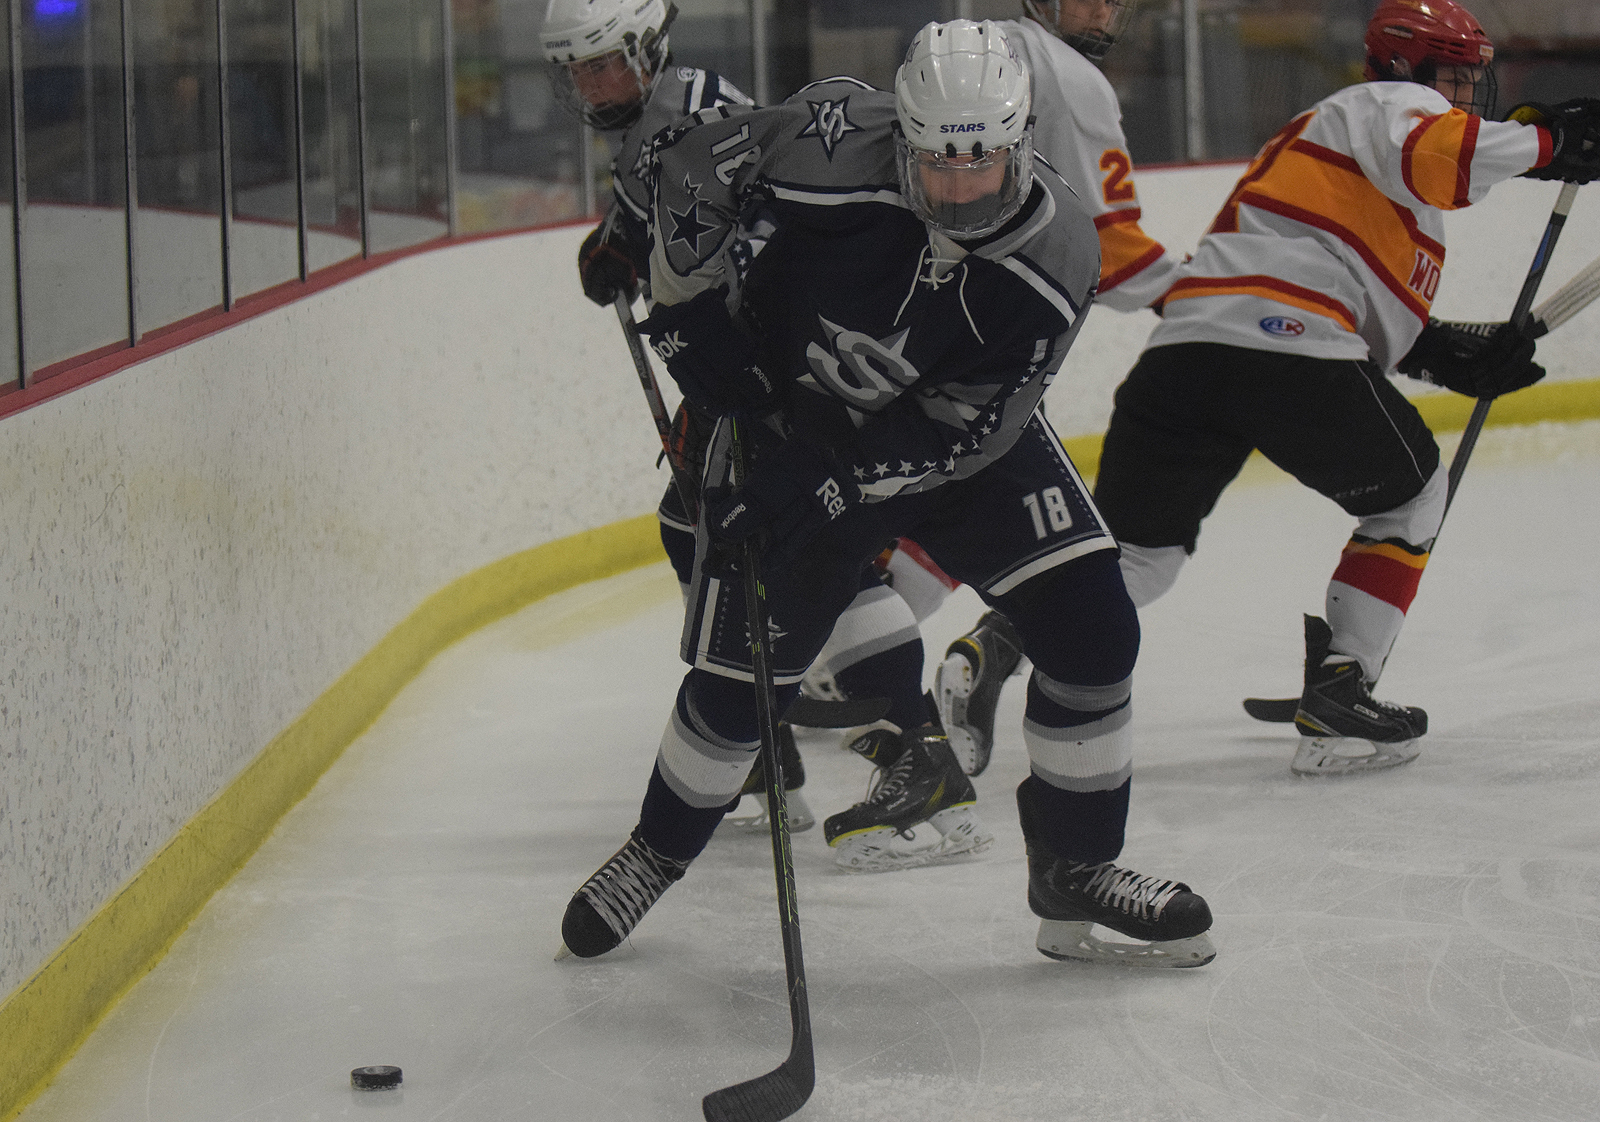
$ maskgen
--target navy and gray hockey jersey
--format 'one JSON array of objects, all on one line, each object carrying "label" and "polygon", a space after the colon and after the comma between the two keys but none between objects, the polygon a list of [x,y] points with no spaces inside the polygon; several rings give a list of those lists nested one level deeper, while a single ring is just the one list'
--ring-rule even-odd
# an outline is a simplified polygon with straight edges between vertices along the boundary
[{"label": "navy and gray hockey jersey", "polygon": [[[1057,372],[1092,298],[1099,271],[1099,245],[1093,221],[1062,179],[1040,160],[1025,204],[1006,226],[985,238],[959,243],[928,229],[902,198],[895,167],[894,96],[849,79],[833,79],[805,88],[779,106],[740,112],[711,110],[655,139],[653,300],[678,304],[711,287],[728,285],[731,303],[760,339],[764,368],[786,386],[785,415],[803,439],[836,455],[868,502],[924,490],[977,473],[1010,449]],[[740,215],[760,199],[777,229],[741,279]]]},{"label": "navy and gray hockey jersey", "polygon": [[731,83],[714,72],[690,67],[666,66],[653,82],[641,117],[624,131],[604,134],[613,151],[613,189],[615,213],[641,276],[648,278],[650,190],[644,178],[648,141],[662,130],[699,111],[720,106],[749,107],[754,103]]}]

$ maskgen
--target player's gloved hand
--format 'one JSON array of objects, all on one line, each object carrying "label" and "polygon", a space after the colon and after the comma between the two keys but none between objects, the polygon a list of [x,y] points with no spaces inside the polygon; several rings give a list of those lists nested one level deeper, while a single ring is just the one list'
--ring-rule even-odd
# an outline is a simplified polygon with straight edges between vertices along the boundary
[{"label": "player's gloved hand", "polygon": [[665,455],[669,456],[675,470],[683,472],[698,483],[704,473],[706,451],[716,425],[716,418],[685,399],[680,404],[674,416]]},{"label": "player's gloved hand", "polygon": [[1545,376],[1545,368],[1532,361],[1536,343],[1527,328],[1518,329],[1507,323],[1496,326],[1486,335],[1467,327],[1430,320],[1411,349],[1398,365],[1398,371],[1471,397],[1489,399],[1531,385]]},{"label": "player's gloved hand", "polygon": [[579,250],[578,265],[583,293],[592,301],[601,306],[613,304],[618,295],[626,295],[631,302],[639,292],[639,274],[621,227],[609,218],[597,226],[585,239]]},{"label": "player's gloved hand", "polygon": [[1553,154],[1548,164],[1523,173],[1524,177],[1542,180],[1558,180],[1586,185],[1600,176],[1600,98],[1576,98],[1553,106],[1534,102],[1520,104],[1508,114],[1507,120],[1544,126],[1551,134]]},{"label": "player's gloved hand", "polygon": [[690,300],[677,305],[657,305],[652,315],[638,325],[651,339],[653,349],[689,401],[718,414],[741,412],[757,417],[768,416],[782,408],[777,385],[759,365],[756,343],[726,310],[727,289],[715,288],[700,293]]},{"label": "player's gloved hand", "polygon": [[843,472],[836,469],[821,454],[796,438],[780,442],[773,438],[764,444],[743,486],[706,494],[702,520],[714,544],[730,554],[757,532],[765,535],[765,556],[772,565],[789,566],[799,557],[801,551],[826,524],[840,517],[859,502],[859,491]]}]

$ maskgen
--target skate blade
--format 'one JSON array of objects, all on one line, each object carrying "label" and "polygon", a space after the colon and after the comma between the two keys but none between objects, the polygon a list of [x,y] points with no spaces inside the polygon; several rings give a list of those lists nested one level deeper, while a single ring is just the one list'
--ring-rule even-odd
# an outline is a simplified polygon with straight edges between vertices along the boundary
[{"label": "skate blade", "polygon": [[950,746],[964,773],[971,777],[981,771],[979,742],[966,725],[967,707],[975,681],[975,671],[972,664],[966,656],[960,653],[947,656],[935,671],[934,694],[941,722],[944,726]]},{"label": "skate blade", "polygon": [[1416,739],[1386,743],[1351,737],[1313,736],[1302,738],[1291,763],[1291,771],[1298,775],[1341,776],[1392,769],[1414,760],[1422,751]]},{"label": "skate blade", "polygon": [[[836,846],[835,864],[844,871],[851,873],[891,872],[975,856],[987,850],[996,836],[984,827],[971,803],[944,810],[903,833],[887,826],[858,832],[840,840]],[[927,833],[936,833],[937,841],[927,841]]]},{"label": "skate blade", "polygon": [[[758,793],[751,796],[757,809],[755,813],[737,816],[730,815],[723,821],[736,832],[770,834],[770,821],[765,794]],[[799,789],[786,792],[785,799],[790,833],[803,832],[815,826],[817,820]]]},{"label": "skate blade", "polygon": [[1085,921],[1059,921],[1042,919],[1036,944],[1037,949],[1047,957],[1060,961],[1076,961],[1113,964],[1127,967],[1177,969],[1203,966],[1215,958],[1216,952],[1207,932],[1184,939],[1145,943],[1111,941],[1103,940],[1092,934],[1093,923]]}]

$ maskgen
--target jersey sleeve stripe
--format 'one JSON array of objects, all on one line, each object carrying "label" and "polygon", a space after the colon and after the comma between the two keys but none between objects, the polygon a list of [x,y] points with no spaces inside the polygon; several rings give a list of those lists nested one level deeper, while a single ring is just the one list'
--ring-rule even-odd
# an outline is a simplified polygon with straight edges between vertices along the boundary
[{"label": "jersey sleeve stripe", "polygon": [[1021,278],[1038,292],[1059,311],[1069,326],[1075,320],[1080,310],[1069,294],[1050,277],[1021,255],[1013,254],[999,259],[998,263]]},{"label": "jersey sleeve stripe", "polygon": [[1094,224],[1098,230],[1103,231],[1110,226],[1126,223],[1138,223],[1142,216],[1142,210],[1139,206],[1109,211],[1093,217]]},{"label": "jersey sleeve stripe", "polygon": [[1463,134],[1461,147],[1460,164],[1461,173],[1458,177],[1458,193],[1455,203],[1457,209],[1470,205],[1471,170],[1478,140],[1481,118],[1469,115]]},{"label": "jersey sleeve stripe", "polygon": [[1137,275],[1161,259],[1165,252],[1164,247],[1152,241],[1144,253],[1118,268],[1107,273],[1104,269],[1114,255],[1103,252],[1102,274],[1097,289],[1102,293],[1108,292]]},{"label": "jersey sleeve stripe", "polygon": [[1201,296],[1249,295],[1275,301],[1333,319],[1351,333],[1357,330],[1356,315],[1341,302],[1314,290],[1264,274],[1233,277],[1187,277],[1176,282],[1164,297],[1164,303]]},{"label": "jersey sleeve stripe", "polygon": [[1459,110],[1453,109],[1446,114],[1422,118],[1408,135],[1402,149],[1402,178],[1407,188],[1422,204],[1443,209],[1456,209],[1465,204],[1470,184],[1470,161],[1476,138],[1476,119]]}]

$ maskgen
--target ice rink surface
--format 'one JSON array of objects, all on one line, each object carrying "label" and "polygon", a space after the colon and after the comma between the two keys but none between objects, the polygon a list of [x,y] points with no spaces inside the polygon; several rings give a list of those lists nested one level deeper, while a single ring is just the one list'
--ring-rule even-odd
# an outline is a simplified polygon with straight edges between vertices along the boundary
[{"label": "ice rink surface", "polygon": [[[1429,709],[1432,727],[1418,761],[1394,772],[1335,780],[1291,776],[1292,731],[1249,721],[1238,699],[1298,692],[1301,611],[1315,611],[1351,522],[1337,508],[1264,468],[1226,493],[1177,589],[1147,611],[1135,693],[1136,760],[1125,866],[1184,879],[1211,901],[1218,958],[1201,970],[1141,972],[1049,961],[1036,952],[1012,792],[1025,773],[1019,678],[1004,693],[995,761],[975,782],[997,845],[971,862],[868,877],[835,871],[819,827],[795,837],[799,898],[818,1054],[818,1085],[800,1120],[1329,1120],[1593,1120],[1600,1098],[1600,423],[1490,431],[1481,442],[1378,693]],[[706,1091],[770,1070],[788,1050],[789,1028],[768,841],[723,831],[621,949],[598,961],[552,961],[568,896],[627,836],[678,680],[676,583],[664,564],[554,596],[472,636],[434,661],[342,759],[78,1052],[22,1122],[271,1122],[275,1120],[694,1120]],[[820,818],[864,796],[870,769],[826,736],[804,738],[808,799]],[[930,657],[976,619],[976,598],[963,589],[925,627]],[[404,1067],[402,1091],[352,1092],[348,1070],[373,1063]]]}]

